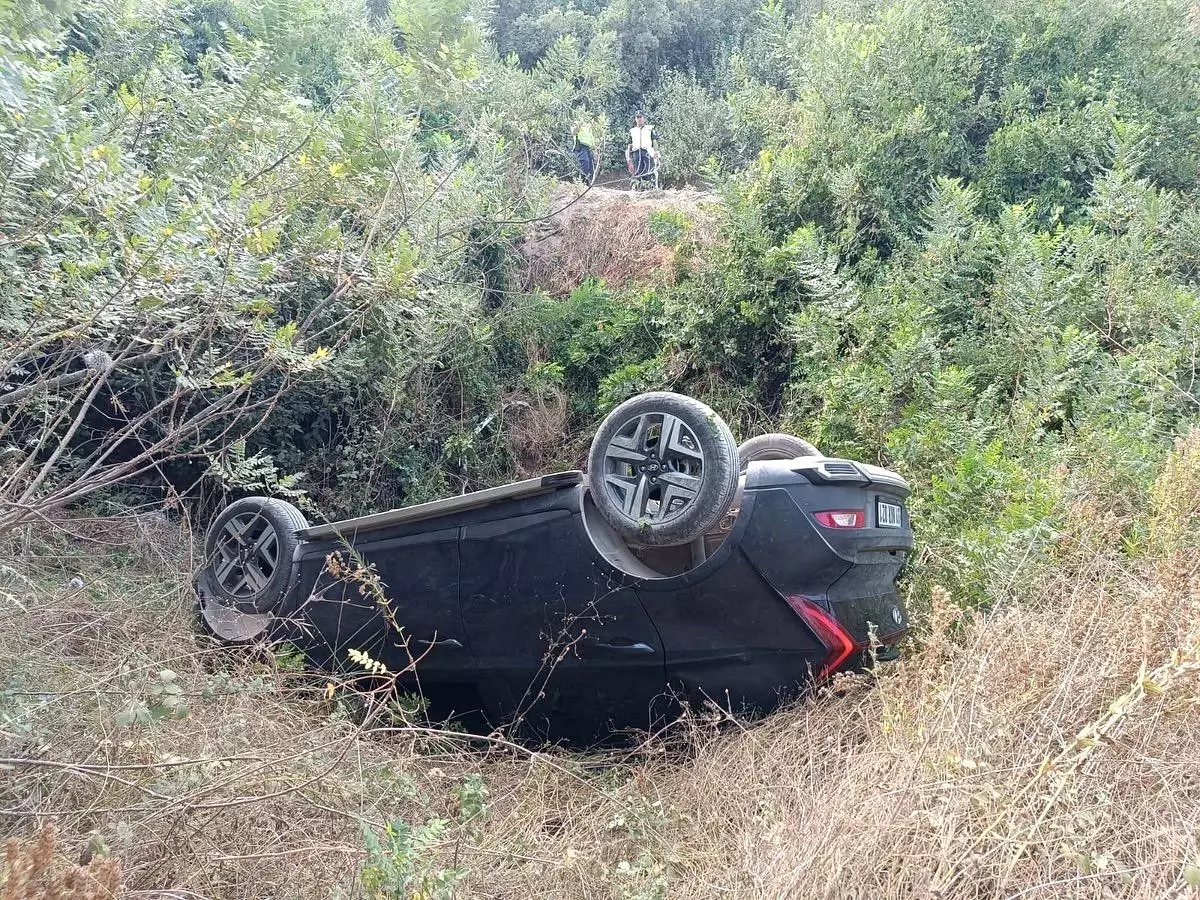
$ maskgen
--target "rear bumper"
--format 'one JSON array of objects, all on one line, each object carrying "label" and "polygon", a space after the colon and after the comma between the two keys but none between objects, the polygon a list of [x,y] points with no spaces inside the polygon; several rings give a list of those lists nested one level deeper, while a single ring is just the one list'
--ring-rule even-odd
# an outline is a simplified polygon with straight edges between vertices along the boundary
[{"label": "rear bumper", "polygon": [[859,597],[838,598],[831,592],[828,601],[831,611],[860,647],[869,647],[872,642],[886,645],[897,642],[910,628],[907,612],[897,592],[893,590],[882,595]]},{"label": "rear bumper", "polygon": [[910,628],[909,616],[897,587],[897,581],[913,544],[909,532],[908,540],[895,548],[885,537],[870,542],[879,545],[871,550],[861,547],[855,562],[827,590],[825,599],[831,611],[861,647],[869,647],[872,643],[889,644],[898,641]]},{"label": "rear bumper", "polygon": [[914,545],[911,528],[893,528],[831,529],[818,525],[802,505],[811,499],[805,493],[821,489],[802,483],[755,491],[754,518],[740,546],[754,567],[782,598],[804,595],[830,611],[860,649],[869,647],[873,641],[886,645],[897,640],[909,629],[909,617],[895,585]]}]

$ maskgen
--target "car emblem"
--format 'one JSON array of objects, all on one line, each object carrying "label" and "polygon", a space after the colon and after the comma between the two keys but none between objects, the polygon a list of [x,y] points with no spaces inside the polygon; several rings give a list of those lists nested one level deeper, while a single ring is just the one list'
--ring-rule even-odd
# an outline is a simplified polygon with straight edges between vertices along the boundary
[{"label": "car emblem", "polygon": [[899,608],[893,605],[892,612],[892,617],[896,625],[902,624],[903,620],[903,616]]}]

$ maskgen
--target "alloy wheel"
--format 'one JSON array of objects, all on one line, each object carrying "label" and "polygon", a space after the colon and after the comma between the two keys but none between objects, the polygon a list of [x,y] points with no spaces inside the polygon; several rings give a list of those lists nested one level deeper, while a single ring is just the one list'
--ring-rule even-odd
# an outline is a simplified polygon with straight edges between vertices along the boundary
[{"label": "alloy wheel", "polygon": [[215,545],[214,575],[221,588],[233,598],[251,600],[262,594],[268,587],[279,565],[279,545],[278,534],[266,517],[256,512],[246,512],[232,518],[224,525]]},{"label": "alloy wheel", "polygon": [[615,503],[630,519],[664,523],[679,517],[693,504],[700,490],[704,472],[704,454],[695,434],[680,418],[667,414],[641,414],[625,422],[612,437],[604,451],[604,486]]}]

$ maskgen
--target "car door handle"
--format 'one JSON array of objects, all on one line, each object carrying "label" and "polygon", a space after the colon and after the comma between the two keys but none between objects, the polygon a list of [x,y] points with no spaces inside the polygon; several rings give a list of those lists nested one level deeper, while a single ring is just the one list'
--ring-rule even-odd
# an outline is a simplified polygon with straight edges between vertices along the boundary
[{"label": "car door handle", "polygon": [[455,639],[427,640],[423,639],[419,639],[414,642],[419,645],[431,647],[435,646],[444,647],[448,649],[463,649],[462,643]]},{"label": "car door handle", "polygon": [[656,653],[655,649],[646,643],[638,642],[596,642],[594,645],[595,649],[614,655],[652,655]]}]

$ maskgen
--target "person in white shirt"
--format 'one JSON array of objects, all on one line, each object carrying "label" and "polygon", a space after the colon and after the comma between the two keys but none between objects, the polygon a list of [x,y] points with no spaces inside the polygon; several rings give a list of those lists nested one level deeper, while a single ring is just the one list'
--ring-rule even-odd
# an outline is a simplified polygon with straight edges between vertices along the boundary
[{"label": "person in white shirt", "polygon": [[630,144],[626,151],[627,168],[636,180],[644,180],[652,176],[653,168],[652,162],[657,158],[658,152],[654,145],[653,128],[646,121],[645,113],[639,110],[635,115],[635,124],[630,130]]}]

